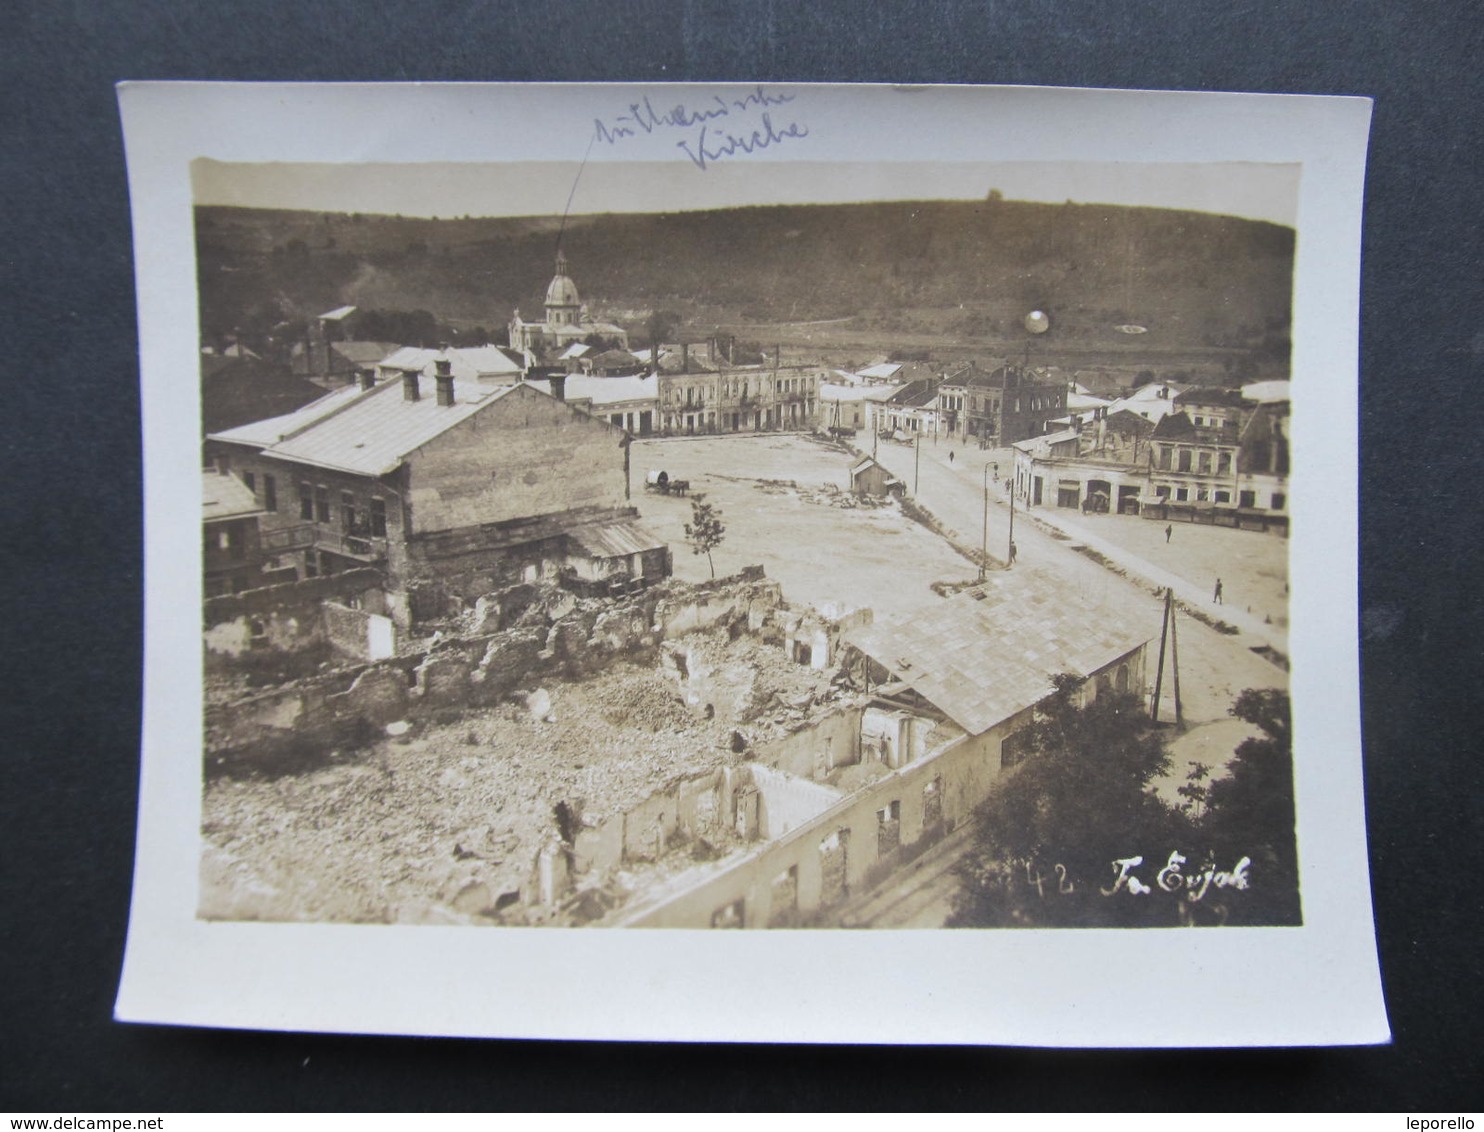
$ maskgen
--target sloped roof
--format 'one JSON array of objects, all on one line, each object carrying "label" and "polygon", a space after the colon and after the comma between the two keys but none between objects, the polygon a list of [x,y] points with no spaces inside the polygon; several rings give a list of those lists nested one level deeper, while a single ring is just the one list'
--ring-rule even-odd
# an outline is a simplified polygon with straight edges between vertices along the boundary
[{"label": "sloped roof", "polygon": [[365,365],[375,365],[401,348],[398,343],[363,340],[351,340],[331,343],[331,349],[349,362]]},{"label": "sloped roof", "polygon": [[608,558],[625,557],[656,549],[661,549],[669,545],[632,519],[615,522],[589,524],[571,529],[566,533],[591,558]]},{"label": "sloped roof", "polygon": [[559,357],[563,360],[582,357],[593,348],[581,342],[570,345]]},{"label": "sloped roof", "polygon": [[[564,397],[568,400],[589,400],[595,409],[607,405],[647,400],[656,400],[658,396],[658,379],[653,375],[631,375],[608,377],[575,374],[566,377]],[[551,394],[551,379],[536,379],[524,382],[542,393]]]},{"label": "sloped roof", "polygon": [[640,366],[644,364],[629,351],[616,349],[608,349],[588,359],[590,364],[598,368],[630,368]]},{"label": "sloped roof", "polygon": [[357,386],[347,386],[333,391],[289,413],[268,418],[209,434],[212,439],[263,447],[272,445],[353,401],[365,392]]},{"label": "sloped roof", "polygon": [[927,405],[936,397],[938,386],[936,381],[921,379],[912,381],[901,387],[886,399],[887,403],[901,407],[921,407]]},{"label": "sloped roof", "polygon": [[254,493],[235,477],[214,472],[202,472],[203,498],[203,521],[208,522],[243,517],[261,512],[263,508],[257,503]]},{"label": "sloped roof", "polygon": [[935,606],[848,631],[844,640],[875,660],[971,734],[979,734],[1052,694],[1052,676],[1067,671],[1085,677],[1147,643],[1157,628],[1060,589],[1025,572],[997,574]]},{"label": "sloped roof", "polygon": [[1241,391],[1244,398],[1251,401],[1264,403],[1290,400],[1291,383],[1286,380],[1271,380],[1252,383],[1242,386]]},{"label": "sloped roof", "polygon": [[339,307],[319,315],[318,319],[326,321],[337,321],[342,320],[355,312],[357,308],[353,305],[348,305]]},{"label": "sloped roof", "polygon": [[1056,444],[1071,441],[1076,441],[1080,436],[1080,430],[1068,428],[1064,430],[1014,443],[1013,448],[1039,457],[1049,454],[1051,447]]},{"label": "sloped roof", "polygon": [[445,350],[404,346],[378,363],[388,368],[406,371],[414,369],[429,377],[434,374],[436,360],[446,358],[456,379],[475,380],[482,377],[515,377],[522,372],[521,367],[500,347],[488,345],[477,347],[456,347]]},{"label": "sloped roof", "polygon": [[859,371],[859,376],[867,379],[882,380],[890,380],[904,367],[899,363],[882,363],[870,366]]},{"label": "sloped roof", "polygon": [[[298,429],[280,434],[281,438],[262,447],[265,455],[294,462],[376,477],[394,471],[408,455],[492,403],[523,387],[520,383],[508,385],[492,385],[454,379],[454,405],[439,405],[430,382],[417,402],[406,401],[400,381],[383,382],[370,390],[350,389],[330,395],[341,399],[328,409],[311,415]],[[237,440],[242,438],[227,433],[214,435],[214,439]]]},{"label": "sloped roof", "polygon": [[1215,388],[1198,388],[1185,389],[1176,394],[1174,399],[1178,405],[1210,405],[1241,408],[1245,399],[1241,390]]}]

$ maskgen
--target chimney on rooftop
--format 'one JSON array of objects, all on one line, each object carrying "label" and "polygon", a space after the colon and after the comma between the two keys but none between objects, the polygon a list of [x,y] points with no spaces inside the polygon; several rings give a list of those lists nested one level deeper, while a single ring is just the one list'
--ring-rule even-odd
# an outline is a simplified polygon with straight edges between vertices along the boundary
[{"label": "chimney on rooftop", "polygon": [[355,372],[360,389],[365,390],[371,389],[375,384],[375,371],[370,368],[362,368]]},{"label": "chimney on rooftop", "polygon": [[415,369],[408,369],[403,371],[403,382],[404,400],[408,402],[417,402],[420,398],[420,372]]},{"label": "chimney on rooftop", "polygon": [[565,393],[565,388],[567,375],[563,373],[553,373],[550,378],[551,395],[558,401],[565,402],[566,398]]},{"label": "chimney on rooftop", "polygon": [[[690,373],[689,347],[689,342],[681,344],[682,354],[682,373]],[[659,372],[658,359],[656,359],[656,372]]]},{"label": "chimney on rooftop", "polygon": [[436,398],[438,406],[449,407],[454,404],[454,381],[449,360],[445,358],[435,359]]}]

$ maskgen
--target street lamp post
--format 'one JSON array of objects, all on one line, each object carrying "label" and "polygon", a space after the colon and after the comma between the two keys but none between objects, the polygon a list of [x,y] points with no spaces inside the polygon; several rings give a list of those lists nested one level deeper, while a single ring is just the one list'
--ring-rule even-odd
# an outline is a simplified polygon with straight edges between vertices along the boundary
[{"label": "street lamp post", "polygon": [[915,498],[918,494],[918,485],[920,466],[920,447],[921,431],[919,427],[915,434],[914,455],[914,478],[913,495]]}]

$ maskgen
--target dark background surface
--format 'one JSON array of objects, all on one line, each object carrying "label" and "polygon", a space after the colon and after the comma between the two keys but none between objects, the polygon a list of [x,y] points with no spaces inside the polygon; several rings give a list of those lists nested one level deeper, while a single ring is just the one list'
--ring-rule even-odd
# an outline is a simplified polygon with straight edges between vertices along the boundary
[{"label": "dark background surface", "polygon": [[[378,11],[356,2],[199,3],[194,0],[31,1],[0,6],[0,265],[4,281],[4,503],[0,510],[5,616],[0,947],[4,950],[0,1109],[91,1110],[660,1107],[782,1108],[1447,1109],[1480,1107],[1484,805],[1479,708],[1481,494],[1478,395],[1484,347],[1480,244],[1484,24],[1472,3],[1062,2],[843,4],[403,2]],[[128,204],[113,83],[124,78],[252,80],[783,80],[1014,83],[1372,95],[1376,101],[1367,189],[1361,378],[1361,626],[1371,869],[1393,1045],[1349,1050],[1148,1053],[635,1046],[272,1035],[124,1027],[111,1020],[128,911],[138,773],[142,547],[138,383]],[[1261,979],[1261,972],[1127,972],[1202,1009],[1201,978]]]}]

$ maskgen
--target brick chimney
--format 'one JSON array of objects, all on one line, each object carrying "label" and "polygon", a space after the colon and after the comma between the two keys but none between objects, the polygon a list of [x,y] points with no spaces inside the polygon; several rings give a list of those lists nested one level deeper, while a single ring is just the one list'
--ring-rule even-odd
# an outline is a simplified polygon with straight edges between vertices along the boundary
[{"label": "brick chimney", "polygon": [[558,373],[553,373],[550,378],[550,383],[551,393],[554,398],[559,401],[565,402],[566,398],[565,388],[567,375]]},{"label": "brick chimney", "polygon": [[445,358],[435,359],[436,398],[438,406],[449,407],[454,404],[454,380],[451,370],[451,362]]},{"label": "brick chimney", "polygon": [[403,371],[403,382],[404,400],[408,402],[417,402],[420,398],[420,373],[415,369],[408,369]]},{"label": "brick chimney", "polygon": [[365,390],[369,390],[375,386],[375,373],[374,369],[368,368],[361,368],[356,373],[360,389]]},{"label": "brick chimney", "polygon": [[[682,373],[690,373],[689,343],[682,343]],[[656,372],[660,371],[656,361]]]}]

